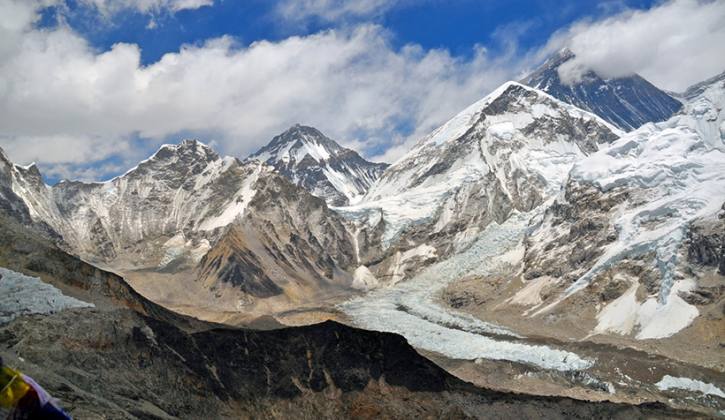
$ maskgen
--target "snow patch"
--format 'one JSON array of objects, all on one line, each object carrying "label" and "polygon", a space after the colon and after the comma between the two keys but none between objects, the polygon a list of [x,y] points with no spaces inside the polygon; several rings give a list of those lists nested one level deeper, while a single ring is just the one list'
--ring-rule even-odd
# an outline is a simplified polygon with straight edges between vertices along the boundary
[{"label": "snow patch", "polygon": [[690,325],[699,314],[698,308],[684,301],[679,295],[680,290],[684,291],[689,289],[691,282],[683,280],[675,283],[672,287],[668,298],[665,303],[655,298],[650,298],[643,303],[638,312],[638,323],[641,329],[635,338],[639,339],[653,339],[669,337],[680,331]]},{"label": "snow patch", "polygon": [[206,219],[199,227],[202,230],[209,231],[217,228],[226,226],[243,216],[245,210],[254,197],[256,193],[255,185],[263,169],[263,164],[260,162],[255,171],[243,181],[243,185],[236,194],[234,201],[225,208],[220,214]]},{"label": "snow patch", "polygon": [[713,384],[707,383],[701,381],[683,377],[674,377],[666,374],[660,381],[656,383],[657,388],[661,390],[680,389],[697,392],[706,395],[713,395],[721,398],[725,398],[725,392]]},{"label": "snow patch", "polygon": [[679,292],[689,290],[693,284],[691,280],[682,280],[674,283],[665,302],[664,303],[655,296],[650,297],[643,302],[637,302],[636,293],[639,285],[636,281],[619,297],[604,307],[597,316],[598,323],[592,332],[597,333],[611,332],[624,335],[628,335],[637,329],[636,339],[655,339],[669,337],[690,325],[699,314],[698,308],[687,303],[679,296]]}]

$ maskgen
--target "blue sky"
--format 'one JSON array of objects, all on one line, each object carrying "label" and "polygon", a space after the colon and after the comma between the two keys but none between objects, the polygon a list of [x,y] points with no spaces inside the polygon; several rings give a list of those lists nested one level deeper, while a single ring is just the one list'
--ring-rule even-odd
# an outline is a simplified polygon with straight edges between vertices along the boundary
[{"label": "blue sky", "polygon": [[[183,10],[174,14],[163,13],[150,18],[149,14],[130,9],[115,14],[109,24],[99,25],[82,3],[74,0],[67,3],[73,13],[66,13],[68,23],[101,50],[107,49],[117,42],[137,43],[142,49],[142,63],[147,64],[157,61],[164,53],[177,51],[182,44],[199,43],[207,39],[228,35],[235,36],[244,46],[261,39],[277,41],[296,35],[305,36],[324,30],[367,21],[376,22],[392,32],[395,47],[415,43],[427,49],[444,48],[456,55],[471,55],[473,45],[482,44],[496,53],[503,47],[501,37],[510,32],[517,32],[520,48],[525,49],[543,45],[554,32],[582,19],[598,19],[629,8],[646,9],[656,3],[652,0],[455,0],[423,0],[404,2],[387,10],[380,15],[351,16],[341,21],[330,21],[313,16],[298,22],[284,21],[275,12],[277,2],[266,0],[217,0],[213,5],[192,10]],[[54,25],[53,8],[46,10],[46,25]],[[151,18],[156,24],[154,28],[148,28]]]},{"label": "blue sky", "polygon": [[725,68],[725,2],[708,0],[611,0],[605,1],[549,0],[0,0],[0,92],[0,146],[20,165],[37,161],[50,184],[63,178],[101,180],[124,172],[164,143],[174,143],[191,136],[213,145],[220,153],[244,157],[296,122],[315,126],[334,139],[372,159],[391,162],[400,157],[418,139],[507,80],[518,79],[559,48],[573,48],[582,66],[610,78],[639,73],[660,87],[677,91]]}]

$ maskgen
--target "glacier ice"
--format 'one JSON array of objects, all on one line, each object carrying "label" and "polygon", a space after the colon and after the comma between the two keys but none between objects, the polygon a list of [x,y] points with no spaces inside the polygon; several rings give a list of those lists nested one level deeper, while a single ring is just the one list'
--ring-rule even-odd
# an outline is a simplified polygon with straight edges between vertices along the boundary
[{"label": "glacier ice", "polygon": [[674,377],[666,374],[656,385],[661,390],[680,389],[698,392],[705,395],[712,395],[725,399],[725,393],[715,385],[701,381],[683,377]]},{"label": "glacier ice", "polygon": [[482,321],[470,315],[446,309],[436,304],[435,300],[438,292],[452,281],[467,275],[485,275],[495,271],[499,264],[510,264],[506,258],[499,258],[518,246],[527,225],[529,215],[519,213],[500,225],[495,223],[488,226],[467,250],[430,266],[411,279],[388,288],[374,290],[366,295],[340,304],[339,308],[349,316],[354,323],[364,328],[401,334],[415,347],[439,353],[451,358],[471,360],[482,358],[496,360],[505,360],[529,364],[543,368],[563,371],[588,369],[594,363],[573,353],[545,346],[528,344],[521,340],[521,336],[503,327]]},{"label": "glacier ice", "polygon": [[49,314],[72,308],[91,308],[95,305],[64,295],[60,290],[36,277],[27,276],[5,268],[0,267],[0,325],[9,322],[19,316],[33,314]]}]

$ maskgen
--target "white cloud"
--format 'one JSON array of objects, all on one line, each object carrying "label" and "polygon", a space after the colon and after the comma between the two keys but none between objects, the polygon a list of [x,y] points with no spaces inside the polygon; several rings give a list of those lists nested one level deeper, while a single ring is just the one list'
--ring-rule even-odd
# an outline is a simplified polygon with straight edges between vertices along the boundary
[{"label": "white cloud", "polygon": [[628,10],[598,22],[581,22],[558,34],[551,40],[548,50],[568,46],[576,55],[576,59],[570,61],[559,70],[564,81],[576,81],[586,70],[592,70],[605,77],[619,77],[638,73],[661,88],[678,91],[725,70],[725,1],[672,0],[648,10]]},{"label": "white cloud", "polygon": [[[522,28],[510,27],[496,33],[507,52],[493,58],[480,46],[467,58],[454,56],[445,50],[426,50],[417,45],[393,48],[388,31],[378,26],[367,24],[274,42],[260,41],[244,47],[228,36],[210,40],[203,44],[186,46],[148,65],[141,65],[139,46],[120,42],[107,51],[98,51],[66,25],[40,30],[33,27],[39,9],[55,0],[0,0],[0,144],[19,164],[39,160],[41,167],[59,176],[93,177],[131,165],[159,143],[193,135],[217,145],[220,152],[244,157],[296,122],[309,124],[364,153],[389,162],[398,158],[419,138],[508,79],[518,79],[520,71],[544,53],[569,43],[583,64],[612,77],[636,71],[663,87],[677,89],[723,70],[720,38],[723,2],[699,3],[687,0],[664,4],[648,12],[625,12],[599,22],[580,23],[554,37],[545,48],[522,57],[513,40]],[[147,11],[172,0],[121,0]],[[678,12],[683,20],[696,19],[686,25],[676,22]],[[187,6],[206,2],[196,0],[178,4]],[[656,40],[648,32],[658,32]],[[658,25],[668,29],[659,33]]]},{"label": "white cloud", "polygon": [[[477,49],[472,59],[457,58],[442,50],[425,50],[413,45],[397,50],[390,45],[388,33],[377,25],[365,25],[349,30],[328,31],[305,37],[291,37],[279,42],[260,41],[243,47],[227,36],[198,45],[188,46],[147,66],[141,66],[139,46],[131,44],[116,44],[109,51],[96,52],[85,40],[64,25],[51,30],[35,30],[29,25],[21,30],[7,29],[0,37],[12,36],[15,41],[4,48],[0,68],[0,145],[8,149],[9,155],[22,163],[31,160],[59,164],[102,159],[130,153],[129,139],[139,136],[155,144],[182,136],[195,135],[208,142],[215,140],[222,152],[244,157],[296,122],[313,125],[346,144],[362,145],[365,150],[383,153],[386,160],[395,158],[412,141],[510,77],[512,63],[507,59],[491,60],[482,49]],[[400,126],[416,128],[414,136],[401,136]]]},{"label": "white cloud", "polygon": [[81,4],[94,7],[102,14],[108,16],[123,10],[135,10],[144,13],[156,13],[164,11],[176,12],[182,10],[190,10],[212,5],[215,0],[80,0]]},{"label": "white cloud", "polygon": [[361,18],[378,17],[403,0],[282,0],[278,5],[277,10],[280,15],[287,20],[292,21],[303,21],[312,18],[317,18],[326,21],[336,21],[351,18]]}]

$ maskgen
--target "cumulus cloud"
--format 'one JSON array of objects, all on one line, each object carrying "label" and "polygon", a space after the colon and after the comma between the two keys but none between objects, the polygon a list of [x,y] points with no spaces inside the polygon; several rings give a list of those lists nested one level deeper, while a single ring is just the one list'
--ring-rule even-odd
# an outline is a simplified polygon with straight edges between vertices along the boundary
[{"label": "cumulus cloud", "polygon": [[[34,30],[30,16],[24,28],[5,28],[0,38],[14,40],[3,45],[0,73],[0,143],[15,160],[75,164],[85,161],[127,156],[136,149],[129,146],[131,139],[143,138],[153,145],[191,135],[218,144],[221,152],[243,157],[265,144],[271,137],[298,122],[316,126],[334,138],[387,160],[395,159],[414,140],[509,78],[512,64],[507,58],[490,59],[483,48],[477,48],[471,59],[456,58],[444,50],[426,50],[412,44],[401,49],[392,48],[388,33],[377,25],[363,25],[352,29],[332,30],[304,37],[291,37],[279,42],[258,41],[248,46],[238,45],[232,37],[220,37],[199,45],[188,45],[147,66],[141,66],[138,45],[121,43],[99,53],[70,28],[62,25],[54,29]],[[401,135],[401,127],[415,127],[413,135]]]},{"label": "cumulus cloud", "polygon": [[[456,56],[443,49],[426,50],[415,44],[397,48],[384,28],[370,23],[272,42],[260,41],[245,46],[229,36],[185,46],[151,64],[141,65],[139,45],[120,43],[100,52],[67,25],[41,29],[34,27],[40,9],[64,0],[0,0],[0,145],[19,163],[39,162],[42,169],[54,176],[91,178],[114,175],[133,165],[162,142],[176,142],[183,137],[197,137],[216,146],[221,153],[244,157],[296,122],[307,124],[377,160],[395,161],[418,139],[507,80],[520,78],[520,70],[566,44],[577,53],[576,65],[613,77],[638,72],[664,88],[678,89],[723,70],[722,37],[723,2],[672,1],[648,11],[625,11],[598,22],[580,22],[556,35],[542,50],[528,54],[515,50],[516,27],[496,33],[506,52],[493,57],[480,45],[467,57]],[[310,5],[342,5],[339,12],[320,11],[331,19],[348,13],[369,14],[372,6],[389,7],[390,2],[363,0],[357,5],[331,0],[302,0]],[[207,4],[206,0],[119,0],[142,11]],[[83,0],[110,8],[111,0]]]},{"label": "cumulus cloud", "polygon": [[580,22],[553,37],[547,50],[568,46],[577,57],[560,67],[560,75],[565,83],[579,80],[585,71],[592,70],[604,77],[620,77],[638,73],[661,88],[678,91],[725,70],[725,1],[673,0],[647,10],[628,10],[597,22],[586,21]]}]

